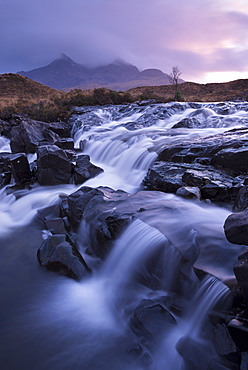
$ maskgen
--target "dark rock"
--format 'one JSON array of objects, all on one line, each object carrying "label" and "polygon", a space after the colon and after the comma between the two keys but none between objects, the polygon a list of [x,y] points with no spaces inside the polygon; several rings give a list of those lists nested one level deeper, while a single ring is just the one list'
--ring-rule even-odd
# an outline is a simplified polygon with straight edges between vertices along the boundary
[{"label": "dark rock", "polygon": [[248,179],[246,179],[243,186],[240,189],[234,203],[233,210],[235,212],[240,212],[244,210],[244,209],[248,207]]},{"label": "dark rock", "polygon": [[209,170],[205,169],[205,171],[201,171],[192,169],[187,169],[182,178],[183,182],[190,186],[195,186],[199,187],[201,191],[201,195],[202,199],[208,199],[218,201],[232,201],[238,192],[238,188],[234,185],[231,177],[213,170]]},{"label": "dark rock", "polygon": [[0,153],[0,175],[1,173],[0,182],[0,188],[1,188],[9,184],[11,180],[11,164],[9,159],[10,155],[6,153]]},{"label": "dark rock", "polygon": [[232,354],[237,354],[238,351],[236,346],[233,341],[225,324],[217,324],[214,330],[214,341],[217,352],[220,356],[225,356],[229,355],[231,357]]},{"label": "dark rock", "polygon": [[233,149],[234,148],[223,149],[219,151],[213,156],[212,163],[214,165],[220,166],[220,167],[232,170],[235,174],[246,173],[247,173],[248,169],[247,170],[248,156],[248,147],[244,145],[244,147],[237,148]]},{"label": "dark rock", "polygon": [[66,234],[67,231],[65,227],[65,224],[62,218],[58,217],[59,218],[51,218],[46,220],[45,223],[48,230],[53,234]]},{"label": "dark rock", "polygon": [[144,180],[144,185],[149,189],[157,190],[165,192],[169,192],[176,193],[177,190],[184,185],[183,180],[182,182],[182,177],[185,171],[185,168],[182,168],[171,163],[159,162],[155,162],[149,170]]},{"label": "dark rock", "polygon": [[196,128],[200,126],[201,124],[196,118],[192,117],[193,118],[185,118],[177,123],[172,127],[173,129],[176,128]]},{"label": "dark rock", "polygon": [[187,199],[193,199],[200,200],[201,196],[200,189],[197,187],[193,187],[185,186],[180,188],[176,191],[176,195],[180,196]]},{"label": "dark rock", "polygon": [[49,123],[45,123],[47,129],[51,130],[52,131],[58,135],[62,138],[66,138],[70,137],[70,134],[71,128],[69,124],[64,122],[51,122]]},{"label": "dark rock", "polygon": [[32,176],[27,158],[25,154],[20,153],[15,155],[11,156],[10,160],[11,166],[11,171],[14,178],[17,184],[22,184],[31,180]]},{"label": "dark rock", "polygon": [[10,144],[12,152],[15,153],[23,152],[24,153],[35,153],[38,146],[44,144],[53,144],[60,140],[60,136],[69,136],[69,130],[68,125],[62,123],[46,123],[38,121],[32,120],[25,116],[14,116],[12,122],[13,127],[11,131],[10,138]]},{"label": "dark rock", "polygon": [[168,330],[171,326],[177,324],[175,319],[166,306],[166,298],[163,302],[163,298],[153,300],[147,299],[142,300],[140,304],[136,308],[132,317],[130,325],[131,329],[148,347],[155,342],[159,343],[159,339],[163,336],[165,331]]},{"label": "dark rock", "polygon": [[245,209],[244,211],[236,213],[230,214],[225,221],[224,225],[224,229],[226,237],[228,241],[235,244],[248,245],[248,209]]},{"label": "dark rock", "polygon": [[56,143],[53,143],[59,147],[59,148],[63,149],[72,150],[73,152],[74,148],[74,140],[71,138],[61,138],[58,140],[54,142]]},{"label": "dark rock", "polygon": [[247,144],[248,131],[247,128],[242,128],[228,131],[223,134],[212,136],[194,141],[185,142],[178,144],[167,144],[164,148],[160,148],[160,152],[157,159],[159,161],[164,161],[182,163],[205,163],[210,162],[215,168],[220,168],[228,174],[239,175],[243,173],[247,173],[247,168],[246,166],[248,149]]},{"label": "dark rock", "polygon": [[212,356],[212,352],[210,348],[206,345],[204,347],[204,343],[196,341],[190,337],[182,337],[178,342],[176,346],[176,348],[180,355],[182,356],[186,363],[186,369],[197,370],[199,370],[199,363],[200,365],[200,369],[203,370],[208,370],[209,368],[209,362]]},{"label": "dark rock", "polygon": [[67,241],[65,235],[55,235],[51,236],[43,242],[37,253],[37,256],[41,266],[46,267],[49,271],[58,272],[59,274],[67,276],[77,280],[81,280],[84,277],[88,276],[90,270],[87,265],[83,258],[76,248]]},{"label": "dark rock", "polygon": [[218,358],[213,358],[210,362],[208,368],[208,370],[240,370],[240,368],[239,364],[232,362],[225,358],[221,357],[216,357]]},{"label": "dark rock", "polygon": [[235,318],[236,319],[231,320],[228,325],[228,329],[231,336],[238,349],[242,352],[247,352],[248,350],[248,322],[245,322],[239,319]]},{"label": "dark rock", "polygon": [[161,162],[155,162],[150,168],[144,180],[144,184],[147,189],[157,190],[165,192],[177,193],[178,189],[187,186],[192,187],[196,187],[200,189],[201,197],[203,199],[208,199],[216,201],[232,201],[237,195],[240,186],[233,183],[233,178],[221,172],[209,167],[198,164],[192,164],[165,162],[159,161]]},{"label": "dark rock", "polygon": [[241,355],[241,365],[240,369],[243,370],[244,370],[248,369],[248,352],[243,352]]},{"label": "dark rock", "polygon": [[11,174],[13,176],[15,181],[17,185],[19,184],[23,184],[27,182],[31,181],[32,175],[26,155],[23,153],[16,154],[6,153],[0,153],[0,167],[2,174],[2,186],[6,185],[10,182],[11,178]]},{"label": "dark rock", "polygon": [[81,222],[84,210],[89,201],[96,195],[103,195],[101,191],[88,187],[81,187],[80,189],[73,193],[69,195],[68,200],[68,207],[69,207],[68,211],[69,219],[73,228],[76,230]]},{"label": "dark rock", "polygon": [[245,248],[245,249],[241,255],[239,255],[239,262],[235,265],[233,269],[239,285],[241,292],[242,295],[246,302],[248,303],[248,248]]},{"label": "dark rock", "polygon": [[89,155],[81,155],[77,157],[76,166],[74,170],[74,180],[75,184],[78,184],[83,183],[89,179],[94,177],[104,171],[100,168],[91,163]]},{"label": "dark rock", "polygon": [[0,135],[2,136],[6,136],[4,137],[10,138],[10,133],[12,129],[13,125],[11,123],[0,119]]},{"label": "dark rock", "polygon": [[[60,140],[60,136],[54,132],[50,130],[45,127],[46,128],[42,128],[41,131],[42,134],[44,138],[43,141],[46,141],[48,143],[54,143],[59,141]],[[45,126],[45,124],[43,125]]]},{"label": "dark rock", "polygon": [[66,152],[54,145],[47,145],[45,146],[40,146],[37,151],[37,175],[38,181],[40,185],[56,185],[61,184],[70,183],[73,166],[68,157]]}]

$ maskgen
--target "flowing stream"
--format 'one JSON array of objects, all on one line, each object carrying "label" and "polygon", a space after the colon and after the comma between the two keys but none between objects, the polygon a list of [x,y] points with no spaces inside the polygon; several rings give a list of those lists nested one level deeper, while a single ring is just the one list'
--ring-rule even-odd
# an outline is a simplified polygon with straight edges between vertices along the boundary
[{"label": "flowing stream", "polygon": [[[153,191],[148,197],[142,189],[142,181],[164,143],[176,143],[210,136],[230,129],[248,126],[248,103],[240,102],[224,103],[176,103],[160,104],[77,108],[71,118],[72,130],[76,147],[81,149],[82,153],[89,154],[92,162],[104,169],[104,172],[83,184],[91,187],[106,186],[133,194],[136,203],[150,211],[132,222],[119,237],[107,258],[94,272],[91,277],[79,283],[47,271],[38,265],[36,254],[45,234],[35,216],[37,210],[55,202],[60,194],[69,194],[81,187],[72,184],[63,186],[43,187],[38,186],[9,195],[4,188],[0,193],[1,316],[1,369],[8,370],[67,370],[71,369],[78,370],[189,370],[186,359],[195,350],[195,369],[206,369],[210,359],[216,356],[210,325],[206,322],[210,309],[228,309],[230,304],[230,291],[223,282],[233,278],[233,267],[243,247],[228,244],[223,231],[223,225],[230,209],[200,202],[189,201],[174,195]],[[159,328],[155,346],[151,345],[138,336],[130,325],[134,314],[144,302],[167,300],[175,286],[179,287],[177,294],[181,297],[178,311],[168,310],[166,323]],[[208,273],[203,280],[199,280],[187,265],[181,266],[182,257],[194,259],[187,254],[193,244],[200,253],[194,265]],[[154,255],[159,255],[160,280],[148,285],[142,283]],[[172,128],[177,123],[186,118],[196,118],[199,124],[192,128]],[[81,251],[84,255],[87,226],[83,223],[78,232],[82,242]],[[7,138],[0,138],[0,152],[10,152]],[[141,345],[143,354],[138,353]]]}]

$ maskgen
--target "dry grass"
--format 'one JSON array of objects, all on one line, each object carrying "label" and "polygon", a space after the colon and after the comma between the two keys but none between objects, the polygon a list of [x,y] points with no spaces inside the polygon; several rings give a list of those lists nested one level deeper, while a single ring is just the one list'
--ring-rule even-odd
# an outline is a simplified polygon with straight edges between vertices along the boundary
[{"label": "dry grass", "polygon": [[[70,113],[71,107],[75,105],[91,105],[120,104],[136,100],[155,99],[165,102],[173,100],[175,95],[175,87],[171,85],[155,86],[144,86],[131,89],[124,92],[118,92],[104,88],[88,90],[75,89],[69,92],[65,92],[53,89],[20,75],[8,73],[0,76],[0,118],[4,119],[8,119],[12,113],[27,113],[31,118],[49,121],[61,119],[66,119]],[[196,84],[198,83],[187,82],[180,84],[179,88],[184,101],[211,102],[233,100],[248,100],[248,79],[243,80],[238,80],[226,83]]]},{"label": "dry grass", "polygon": [[[232,100],[248,100],[248,79],[242,79],[224,83],[219,83],[199,84],[191,82],[186,82],[179,85],[179,89],[185,101],[212,102]],[[167,101],[172,100],[175,94],[175,87],[171,85],[164,85],[162,86],[139,87],[128,90],[132,97],[136,99],[141,95],[149,97],[153,96],[159,98],[163,101]]]}]

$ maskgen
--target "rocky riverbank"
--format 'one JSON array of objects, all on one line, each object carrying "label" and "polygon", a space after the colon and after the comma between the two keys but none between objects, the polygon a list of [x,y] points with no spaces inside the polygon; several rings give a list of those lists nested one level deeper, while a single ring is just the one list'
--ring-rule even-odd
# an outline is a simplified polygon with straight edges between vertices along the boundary
[{"label": "rocky riverbank", "polygon": [[[46,238],[38,250],[37,255],[40,265],[50,271],[64,275],[79,281],[87,278],[103,264],[117,240],[135,221],[142,233],[146,233],[146,227],[152,228],[159,239],[154,252],[146,257],[142,266],[133,278],[144,287],[158,291],[165,289],[162,275],[170,268],[165,263],[169,249],[172,257],[177,259],[177,269],[169,285],[169,292],[163,296],[144,299],[135,306],[127,309],[126,315],[129,323],[129,327],[135,338],[133,346],[128,349],[131,355],[139,359],[143,365],[149,368],[154,349],[160,341],[165,330],[170,331],[177,323],[187,304],[188,292],[198,286],[211,274],[206,262],[206,268],[197,264],[201,251],[199,244],[210,244],[214,239],[214,230],[205,235],[205,230],[197,229],[191,232],[188,226],[180,231],[180,241],[171,235],[169,226],[165,227],[160,218],[153,215],[156,202],[156,214],[162,214],[169,218],[176,214],[181,215],[182,204],[178,205],[174,196],[165,197],[165,193],[173,193],[186,200],[183,208],[187,209],[187,200],[191,200],[197,208],[202,201],[206,204],[224,204],[235,212],[226,219],[224,230],[228,241],[237,245],[248,245],[248,192],[247,185],[248,141],[248,129],[244,127],[234,129],[204,138],[198,137],[194,140],[162,144],[157,147],[157,157],[148,170],[143,182],[143,188],[134,194],[104,186],[94,188],[83,184],[89,179],[103,173],[103,169],[93,164],[89,156],[74,148],[74,141],[71,136],[72,128],[70,124],[61,122],[47,123],[31,120],[27,116],[13,115],[9,121],[0,121],[0,134],[10,140],[11,153],[0,153],[1,188],[7,186],[6,191],[18,197],[22,196],[21,190],[31,189],[38,185],[43,186],[53,186],[63,184],[78,184],[78,189],[70,195],[61,194],[54,204],[38,210],[37,217],[46,231]],[[234,266],[235,280],[226,282],[232,302],[228,311],[223,312],[213,305],[210,320],[211,325],[205,323],[207,332],[210,330],[215,349],[206,354],[192,339],[183,338],[177,346],[177,350],[184,359],[188,369],[199,369],[200,358],[205,357],[203,369],[245,369],[248,365],[248,253],[245,248],[240,255],[238,264]],[[202,111],[192,117],[179,122],[171,130],[173,136],[173,130],[200,126]],[[82,243],[86,249],[82,254]],[[128,121],[129,128],[132,122]]]}]

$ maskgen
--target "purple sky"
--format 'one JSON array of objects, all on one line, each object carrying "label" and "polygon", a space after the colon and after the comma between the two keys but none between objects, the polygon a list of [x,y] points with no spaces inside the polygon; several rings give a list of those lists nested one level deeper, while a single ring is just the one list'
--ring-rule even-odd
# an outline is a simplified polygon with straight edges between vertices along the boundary
[{"label": "purple sky", "polygon": [[25,71],[48,64],[62,53],[66,54],[78,63],[92,65],[105,64],[111,62],[118,57],[137,66],[141,70],[148,68],[158,68],[169,74],[173,65],[178,65],[182,72],[181,77],[185,80],[199,82],[217,82],[233,80],[239,78],[248,78],[248,0],[87,0],[0,0],[0,73],[10,72]]}]

